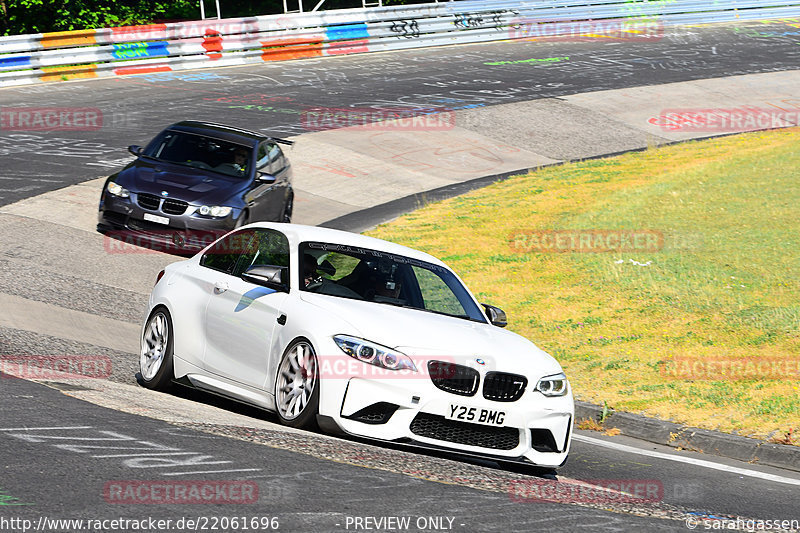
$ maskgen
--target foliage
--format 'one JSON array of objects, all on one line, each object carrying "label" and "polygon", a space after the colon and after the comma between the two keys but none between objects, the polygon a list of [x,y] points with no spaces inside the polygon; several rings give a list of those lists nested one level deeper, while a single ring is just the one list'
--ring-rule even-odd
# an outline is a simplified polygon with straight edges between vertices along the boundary
[{"label": "foliage", "polygon": [[186,19],[198,18],[199,8],[198,1],[186,0],[175,0],[167,2],[148,2],[144,0],[5,0],[2,19],[0,19],[0,32],[5,35],[75,30],[149,23],[157,20]]},{"label": "foliage", "polygon": [[[169,21],[196,20],[200,18],[200,0],[149,1],[143,0],[0,0],[0,35],[8,35],[89,29]],[[283,0],[220,0],[221,17],[229,18],[283,13]],[[361,8],[363,3],[356,0],[326,0],[321,9]],[[383,5],[393,5],[427,3],[431,0],[384,0]],[[205,12],[207,17],[216,17],[215,1],[205,0]],[[288,10],[297,9],[299,5],[297,0],[287,0]],[[303,5],[305,10],[312,9],[317,2],[306,0]]]}]

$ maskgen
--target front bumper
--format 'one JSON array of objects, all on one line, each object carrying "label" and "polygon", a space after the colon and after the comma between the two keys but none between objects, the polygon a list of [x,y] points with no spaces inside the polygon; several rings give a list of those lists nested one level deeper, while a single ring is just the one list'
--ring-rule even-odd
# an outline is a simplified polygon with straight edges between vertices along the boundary
[{"label": "front bumper", "polygon": [[[569,451],[574,408],[571,392],[563,397],[549,398],[529,389],[517,402],[500,402],[487,400],[479,395],[466,397],[448,393],[435,388],[427,377],[407,379],[374,379],[356,378],[326,381],[323,387],[325,401],[319,404],[333,406],[327,399],[339,394],[338,412],[320,412],[333,419],[342,431],[357,436],[388,441],[407,442],[427,447],[507,461],[521,461],[544,467],[558,467],[565,462]],[[446,419],[446,415],[453,405],[475,407],[477,412],[503,413],[503,425],[488,425]]]},{"label": "front bumper", "polygon": [[[161,252],[184,254],[198,252],[235,227],[236,220],[242,211],[234,209],[227,217],[221,218],[200,217],[193,214],[191,206],[184,214],[177,215],[164,213],[159,210],[149,210],[141,208],[136,202],[136,193],[131,192],[128,198],[114,196],[104,191],[99,205],[97,230],[120,242],[119,246],[133,245]],[[167,224],[145,220],[145,213],[168,219]]]}]

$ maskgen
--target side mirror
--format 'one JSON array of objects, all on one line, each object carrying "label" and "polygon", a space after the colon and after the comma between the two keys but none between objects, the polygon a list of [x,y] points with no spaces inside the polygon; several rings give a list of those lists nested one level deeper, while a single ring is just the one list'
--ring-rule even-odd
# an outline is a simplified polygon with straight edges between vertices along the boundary
[{"label": "side mirror", "polygon": [[259,183],[266,184],[271,184],[275,182],[277,178],[273,175],[267,173],[259,172],[258,173],[256,178]]},{"label": "side mirror", "polygon": [[288,277],[286,268],[284,267],[270,265],[268,266],[254,266],[249,268],[242,274],[242,278],[246,281],[273,289],[280,292],[289,292],[288,284],[286,282]]},{"label": "side mirror", "polygon": [[507,327],[507,317],[505,312],[501,309],[497,307],[487,304],[481,304],[484,308],[487,316],[492,324],[499,327]]},{"label": "side mirror", "polygon": [[141,146],[135,145],[131,145],[128,147],[128,151],[133,155],[138,157],[142,153],[143,149]]}]

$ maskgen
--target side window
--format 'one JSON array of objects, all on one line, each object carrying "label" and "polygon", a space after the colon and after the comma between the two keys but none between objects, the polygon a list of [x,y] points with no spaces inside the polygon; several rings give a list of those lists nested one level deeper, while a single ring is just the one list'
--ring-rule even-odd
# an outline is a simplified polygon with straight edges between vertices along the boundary
[{"label": "side window", "polygon": [[268,166],[269,162],[268,153],[268,145],[265,143],[258,144],[256,168],[263,172],[269,172]]},{"label": "side window", "polygon": [[424,303],[424,308],[433,311],[459,316],[467,314],[456,296],[443,279],[430,270],[413,265],[412,269],[417,279]]},{"label": "side window", "polygon": [[253,266],[274,266],[289,267],[289,245],[288,240],[285,235],[278,231],[266,229],[255,229],[253,238],[249,243],[246,249],[234,271],[234,275],[239,276],[249,268]]},{"label": "side window", "polygon": [[258,148],[257,159],[257,170],[273,175],[277,174],[282,170],[285,165],[283,158],[283,153],[276,143],[260,143]]},{"label": "side window", "polygon": [[248,229],[231,234],[216,242],[201,258],[200,265],[209,268],[233,275],[240,257],[243,253],[248,251],[255,232],[254,230]]},{"label": "side window", "polygon": [[162,132],[147,145],[144,150],[144,154],[148,156],[154,157],[158,157],[164,145],[173,135],[169,132]]}]

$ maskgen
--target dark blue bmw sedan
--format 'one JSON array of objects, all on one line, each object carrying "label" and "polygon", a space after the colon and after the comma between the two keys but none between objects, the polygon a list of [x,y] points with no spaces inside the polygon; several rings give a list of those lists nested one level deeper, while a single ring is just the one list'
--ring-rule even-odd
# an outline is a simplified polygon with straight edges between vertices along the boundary
[{"label": "dark blue bmw sedan", "polygon": [[152,140],[146,147],[130,146],[129,151],[137,158],[122,170],[106,179],[99,205],[98,231],[117,238],[121,238],[163,251],[194,253],[226,232],[250,222],[261,221],[290,222],[293,204],[292,175],[291,165],[278,145],[292,142],[233,127],[197,121],[184,121],[169,126]]}]

